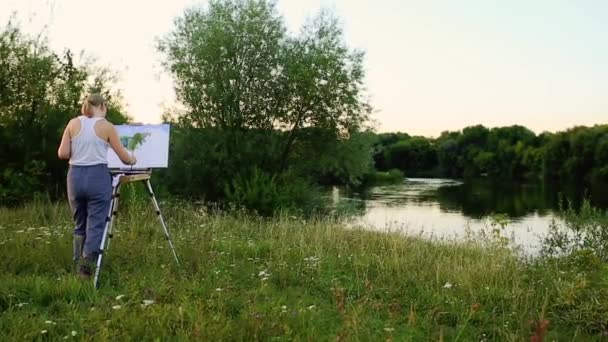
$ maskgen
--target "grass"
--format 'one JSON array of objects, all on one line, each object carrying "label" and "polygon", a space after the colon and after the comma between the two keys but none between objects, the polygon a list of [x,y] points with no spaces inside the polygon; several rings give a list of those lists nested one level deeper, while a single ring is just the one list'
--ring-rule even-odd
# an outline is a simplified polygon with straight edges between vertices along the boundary
[{"label": "grass", "polygon": [[173,340],[266,340],[355,341],[388,340],[515,341],[528,340],[535,334],[551,340],[603,340],[608,326],[608,286],[604,264],[583,253],[568,258],[537,262],[525,262],[499,243],[477,242],[428,241],[399,235],[346,228],[338,223],[324,219],[304,220],[287,216],[266,219],[244,214],[212,214],[189,205],[162,204],[182,265],[181,269],[176,267],[155,218],[147,206],[130,204],[120,214],[116,233],[108,252],[100,290],[95,290],[90,282],[82,282],[72,273],[70,216],[64,204],[38,203],[19,209],[0,209],[0,340]]}]

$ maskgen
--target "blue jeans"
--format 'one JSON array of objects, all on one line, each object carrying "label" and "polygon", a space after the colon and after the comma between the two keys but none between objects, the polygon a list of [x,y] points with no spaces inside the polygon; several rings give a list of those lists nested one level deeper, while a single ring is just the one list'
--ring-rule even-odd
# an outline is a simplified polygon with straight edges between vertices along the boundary
[{"label": "blue jeans", "polygon": [[99,164],[90,166],[70,166],[68,173],[67,182],[68,199],[72,211],[75,224],[74,235],[83,237],[84,241],[82,255],[85,259],[95,259],[99,253],[107,216],[110,208],[112,192],[112,183],[111,176],[106,164]]}]

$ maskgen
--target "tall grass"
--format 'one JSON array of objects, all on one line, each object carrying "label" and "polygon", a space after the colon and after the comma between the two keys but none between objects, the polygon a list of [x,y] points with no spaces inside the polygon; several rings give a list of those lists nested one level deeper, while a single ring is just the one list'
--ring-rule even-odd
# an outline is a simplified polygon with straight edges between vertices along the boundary
[{"label": "tall grass", "polygon": [[321,218],[305,220],[285,215],[267,219],[242,213],[209,212],[188,204],[163,203],[163,209],[183,266],[176,268],[154,215],[146,203],[134,202],[122,208],[103,271],[100,291],[78,279],[71,270],[71,221],[64,203],[45,203],[41,201],[20,209],[0,210],[0,340],[60,340],[64,339],[97,340],[126,340],[138,338],[149,340],[396,340],[504,340],[521,341],[541,333],[550,339],[601,339],[608,325],[605,299],[607,283],[599,277],[604,267],[600,262],[594,269],[581,260],[567,268],[554,262],[525,262],[501,244],[458,243],[450,241],[429,241],[393,234],[346,228],[339,223]]}]

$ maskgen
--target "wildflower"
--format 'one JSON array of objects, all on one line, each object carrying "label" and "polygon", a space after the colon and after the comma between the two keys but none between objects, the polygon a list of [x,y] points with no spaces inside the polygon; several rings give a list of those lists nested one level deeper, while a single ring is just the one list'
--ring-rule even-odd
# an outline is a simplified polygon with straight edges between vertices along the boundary
[{"label": "wildflower", "polygon": [[71,331],[71,335],[74,337],[77,336],[77,332],[75,331]]},{"label": "wildflower", "polygon": [[311,310],[315,308],[317,306],[313,305],[311,305],[306,308],[309,310]]},{"label": "wildflower", "polygon": [[41,334],[46,334],[49,332],[47,330],[43,330],[42,329]]},{"label": "wildflower", "polygon": [[389,327],[385,327],[384,330],[385,331],[390,332],[394,331],[394,328]]},{"label": "wildflower", "polygon": [[141,302],[145,305],[143,306],[148,306],[153,304],[156,302],[153,300],[144,300]]},{"label": "wildflower", "polygon": [[119,294],[116,298],[116,300],[120,300],[126,296],[122,294],[120,296]]},{"label": "wildflower", "polygon": [[24,230],[19,230],[14,233],[24,233]]},{"label": "wildflower", "polygon": [[221,288],[216,288],[216,291],[219,292],[223,291],[223,289]]},{"label": "wildflower", "polygon": [[271,274],[266,271],[268,270],[262,270],[264,271],[260,271],[258,275],[258,276],[263,279],[261,280],[263,281],[267,280]]},{"label": "wildflower", "polygon": [[114,310],[118,310],[122,308],[122,306],[118,305],[116,305],[111,308]]},{"label": "wildflower", "polygon": [[22,303],[17,304],[18,307],[24,307],[22,306],[27,305],[30,303],[24,302]]},{"label": "wildflower", "polygon": [[443,288],[450,289],[453,287],[453,284],[449,282],[446,282],[443,287]]},{"label": "wildflower", "polygon": [[44,324],[55,324],[56,326],[56,323],[50,320],[48,320],[44,322],[46,323]]}]

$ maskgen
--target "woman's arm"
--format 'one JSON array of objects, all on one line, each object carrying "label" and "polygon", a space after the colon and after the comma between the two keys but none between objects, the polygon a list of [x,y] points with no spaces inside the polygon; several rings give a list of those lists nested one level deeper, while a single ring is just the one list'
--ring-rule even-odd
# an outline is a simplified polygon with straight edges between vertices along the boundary
[{"label": "woman's arm", "polygon": [[115,128],[112,124],[108,122],[109,126],[108,139],[110,145],[122,162],[127,165],[134,165],[137,161],[135,157],[130,155],[127,150],[123,146],[117,132]]},{"label": "woman's arm", "polygon": [[71,155],[71,143],[70,130],[69,132],[71,122],[71,120],[66,127],[63,134],[58,151],[58,156],[60,159],[64,159],[66,160],[70,159]]}]

